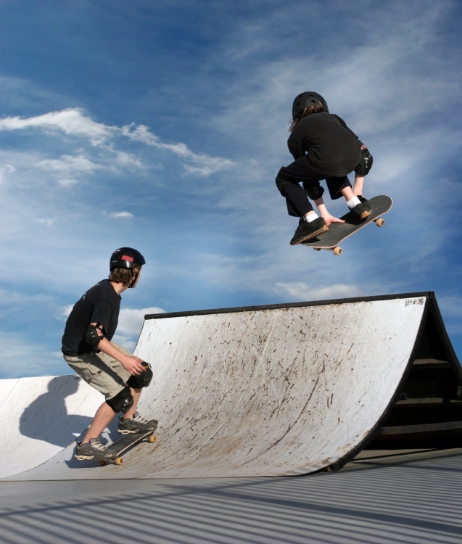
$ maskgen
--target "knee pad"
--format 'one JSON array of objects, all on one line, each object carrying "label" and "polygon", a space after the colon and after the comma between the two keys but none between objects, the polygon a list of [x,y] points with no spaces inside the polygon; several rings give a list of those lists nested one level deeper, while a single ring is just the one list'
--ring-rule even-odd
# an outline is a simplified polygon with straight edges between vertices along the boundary
[{"label": "knee pad", "polygon": [[147,370],[138,376],[131,376],[127,382],[127,385],[135,389],[143,388],[149,386],[153,377],[153,374],[150,363],[143,362],[142,364]]},{"label": "knee pad", "polygon": [[125,387],[114,397],[111,399],[105,401],[113,410],[117,412],[121,412],[124,414],[129,411],[129,409],[133,406],[134,400],[129,387]]},{"label": "knee pad", "polygon": [[362,155],[361,160],[357,167],[355,169],[355,173],[360,176],[366,176],[369,172],[372,166],[373,162],[373,157],[370,153],[367,148],[362,150]]},{"label": "knee pad", "polygon": [[320,184],[319,182],[316,183],[304,184],[304,188],[307,195],[310,199],[315,200],[321,198],[324,193],[324,189]]}]

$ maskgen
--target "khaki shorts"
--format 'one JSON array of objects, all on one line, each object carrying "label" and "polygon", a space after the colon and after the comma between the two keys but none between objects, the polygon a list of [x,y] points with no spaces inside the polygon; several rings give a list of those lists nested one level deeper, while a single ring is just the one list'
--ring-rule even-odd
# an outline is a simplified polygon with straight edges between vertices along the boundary
[{"label": "khaki shorts", "polygon": [[[119,361],[102,352],[97,353],[92,352],[78,356],[71,356],[63,355],[64,359],[73,370],[86,382],[91,386],[105,395],[106,400],[113,398],[123,389],[127,386],[126,383],[131,375],[122,365]],[[113,346],[125,354],[132,355],[129,351],[115,343],[111,342]]]}]

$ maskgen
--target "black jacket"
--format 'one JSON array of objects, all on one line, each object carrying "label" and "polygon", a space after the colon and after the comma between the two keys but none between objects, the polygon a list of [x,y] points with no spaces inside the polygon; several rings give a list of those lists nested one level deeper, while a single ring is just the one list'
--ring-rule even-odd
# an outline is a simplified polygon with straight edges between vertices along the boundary
[{"label": "black jacket", "polygon": [[288,147],[295,160],[301,157],[305,157],[305,162],[308,168],[330,177],[339,177],[347,175],[354,170],[361,160],[361,149],[362,143],[339,116],[324,112],[309,115],[298,122],[288,140]]}]

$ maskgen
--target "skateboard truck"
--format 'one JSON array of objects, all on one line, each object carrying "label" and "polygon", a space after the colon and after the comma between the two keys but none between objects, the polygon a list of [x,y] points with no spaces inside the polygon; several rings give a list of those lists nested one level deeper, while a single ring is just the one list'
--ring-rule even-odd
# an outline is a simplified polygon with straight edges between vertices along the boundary
[{"label": "skateboard truck", "polygon": [[333,248],[326,248],[314,247],[312,248],[316,251],[321,251],[321,249],[328,250],[326,251],[331,251],[336,255],[340,255],[342,252],[343,251],[341,247],[339,246],[337,246]]}]

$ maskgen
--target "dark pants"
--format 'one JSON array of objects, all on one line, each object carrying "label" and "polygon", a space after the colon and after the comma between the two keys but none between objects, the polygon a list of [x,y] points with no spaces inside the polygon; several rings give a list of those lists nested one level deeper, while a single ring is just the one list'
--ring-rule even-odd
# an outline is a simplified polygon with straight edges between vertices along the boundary
[{"label": "dark pants", "polygon": [[[288,212],[290,216],[298,217],[302,217],[314,209],[308,199],[307,193],[322,196],[323,189],[320,188],[319,181],[325,179],[330,195],[333,200],[340,198],[342,189],[352,186],[347,176],[337,177],[327,177],[324,175],[311,170],[306,166],[303,156],[288,166],[280,169],[276,178],[276,184],[282,196],[286,198]],[[299,185],[303,183],[303,188]]]}]

